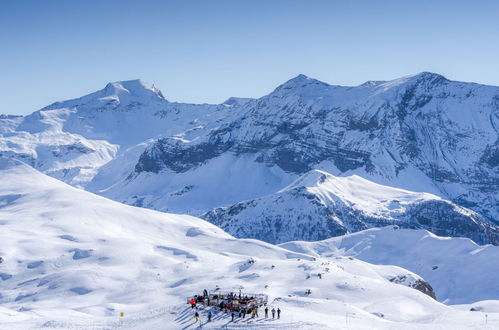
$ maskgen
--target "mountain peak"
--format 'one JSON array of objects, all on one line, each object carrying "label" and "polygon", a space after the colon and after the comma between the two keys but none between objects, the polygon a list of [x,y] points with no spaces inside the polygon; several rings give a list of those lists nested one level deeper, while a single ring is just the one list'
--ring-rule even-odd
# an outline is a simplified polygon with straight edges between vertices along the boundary
[{"label": "mountain peak", "polygon": [[108,83],[105,88],[76,99],[73,99],[60,102],[56,102],[42,109],[43,110],[48,110],[62,108],[70,108],[83,105],[89,108],[100,108],[104,104],[112,104],[115,106],[127,106],[136,103],[142,103],[152,101],[166,101],[161,91],[152,84],[143,81],[139,79],[129,80],[113,82]]},{"label": "mountain peak", "polygon": [[[415,74],[406,76],[372,85],[373,86],[380,86],[384,88],[389,87],[403,86],[408,87],[416,86],[417,85],[424,86],[427,88],[432,88],[438,85],[444,84],[450,81],[443,76],[439,74],[425,71]],[[366,83],[360,86],[364,86],[370,82],[366,82]]]},{"label": "mountain peak", "polygon": [[298,74],[297,76],[289,80],[290,81],[303,81],[309,80],[313,79],[303,74]]},{"label": "mountain peak", "polygon": [[438,84],[440,83],[450,81],[442,75],[436,73],[430,72],[428,72],[424,71],[426,72],[421,72],[417,74],[413,75],[407,77],[409,81],[413,81],[417,83],[425,83]]},{"label": "mountain peak", "polygon": [[140,97],[153,97],[161,99],[165,99],[161,91],[152,84],[143,81],[139,79],[131,80],[112,82],[107,84],[103,91],[104,96],[116,96],[120,98],[125,95],[135,96]]},{"label": "mountain peak", "polygon": [[442,75],[437,73],[426,71],[424,71],[414,75],[418,77],[431,78],[446,78]]},{"label": "mountain peak", "polygon": [[425,72],[421,72],[415,75],[414,74],[414,78],[425,80],[434,80],[438,79],[439,80],[449,80],[443,76],[437,73],[430,72],[424,71]]},{"label": "mountain peak", "polygon": [[283,84],[279,86],[276,90],[288,89],[292,89],[310,86],[311,85],[317,85],[328,86],[328,84],[307,76],[303,74],[300,74],[295,77],[287,81]]},{"label": "mountain peak", "polygon": [[384,83],[386,83],[386,81],[382,80],[370,80],[358,86],[361,87],[375,87],[380,85]]},{"label": "mountain peak", "polygon": [[334,176],[326,172],[316,169],[310,171],[305,173],[297,179],[292,183],[280,191],[291,190],[297,188],[310,187],[314,187],[323,182]]},{"label": "mountain peak", "polygon": [[226,106],[240,106],[244,105],[253,100],[255,99],[251,98],[233,97],[231,97],[222,103],[222,104]]}]

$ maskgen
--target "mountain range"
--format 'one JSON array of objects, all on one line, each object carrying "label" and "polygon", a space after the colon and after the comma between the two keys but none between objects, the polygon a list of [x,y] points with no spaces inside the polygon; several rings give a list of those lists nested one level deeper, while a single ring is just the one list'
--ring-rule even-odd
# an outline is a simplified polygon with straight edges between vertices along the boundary
[{"label": "mountain range", "polygon": [[[334,86],[300,75],[279,86],[270,94],[257,99],[230,98],[221,105],[170,103],[154,85],[137,80],[110,83],[104,89],[77,99],[55,103],[27,116],[0,116],[0,155],[18,159],[49,175],[72,185],[127,204],[171,212],[201,216],[239,237],[255,237],[272,242],[301,239],[320,239],[373,227],[396,223],[402,227],[427,229],[442,235],[469,237],[480,243],[497,243],[499,210],[499,87],[451,81],[438,74],[425,72],[389,81],[370,81],[355,87]],[[347,197],[372,189],[388,196],[376,199],[381,208],[373,213],[360,200],[354,201]]]}]

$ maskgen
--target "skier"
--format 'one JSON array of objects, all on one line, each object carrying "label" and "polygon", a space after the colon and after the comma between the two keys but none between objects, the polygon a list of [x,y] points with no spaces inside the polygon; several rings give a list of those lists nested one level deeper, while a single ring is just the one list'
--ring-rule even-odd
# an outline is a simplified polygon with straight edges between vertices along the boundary
[{"label": "skier", "polygon": [[265,307],[265,318],[268,318],[268,307]]},{"label": "skier", "polygon": [[212,314],[211,309],[208,314],[208,322],[211,322]]},{"label": "skier", "polygon": [[279,307],[277,310],[278,319],[280,319],[280,317],[281,311]]},{"label": "skier", "polygon": [[195,314],[195,322],[198,322],[199,320],[199,314],[197,311]]},{"label": "skier", "polygon": [[191,308],[191,309],[195,309],[194,308],[196,304],[195,300],[193,299],[190,300]]},{"label": "skier", "polygon": [[271,313],[272,311],[272,317],[275,318],[275,311],[276,313],[275,308],[272,308]]}]

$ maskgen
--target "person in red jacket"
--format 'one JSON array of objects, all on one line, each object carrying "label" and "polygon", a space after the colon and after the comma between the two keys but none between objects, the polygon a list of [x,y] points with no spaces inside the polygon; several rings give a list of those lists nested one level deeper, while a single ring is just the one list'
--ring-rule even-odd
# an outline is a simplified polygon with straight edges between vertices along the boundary
[{"label": "person in red jacket", "polygon": [[190,300],[191,308],[192,309],[194,309],[195,305],[196,305],[196,301],[193,299]]}]

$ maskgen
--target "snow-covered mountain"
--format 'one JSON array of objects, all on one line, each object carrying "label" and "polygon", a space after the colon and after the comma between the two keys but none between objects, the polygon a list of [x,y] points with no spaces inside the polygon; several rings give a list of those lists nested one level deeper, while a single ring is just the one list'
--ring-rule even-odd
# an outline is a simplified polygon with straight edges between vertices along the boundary
[{"label": "snow-covered mountain", "polygon": [[439,300],[449,304],[461,304],[484,300],[499,300],[499,290],[493,289],[499,287],[499,280],[496,276],[499,272],[499,264],[495,261],[499,252],[499,247],[490,245],[481,246],[468,239],[462,238],[449,238],[439,237],[425,230],[407,230],[392,226],[381,228],[375,228],[343,236],[316,242],[290,242],[279,245],[293,251],[319,257],[351,256],[370,263],[396,265],[410,270],[422,276],[431,283]]},{"label": "snow-covered mountain", "polygon": [[[163,172],[196,173],[199,169],[223,157],[245,157],[267,169],[278,169],[290,174],[299,175],[313,169],[321,169],[336,175],[356,174],[376,182],[415,191],[424,191],[436,194],[464,206],[473,208],[490,219],[497,222],[499,209],[498,186],[499,144],[498,139],[499,117],[499,88],[467,83],[453,82],[433,73],[424,73],[388,82],[376,82],[354,87],[331,86],[301,75],[278,87],[274,92],[257,100],[247,102],[238,111],[239,115],[225,120],[218,128],[202,131],[193,139],[177,139],[169,137],[158,140],[147,148],[141,156],[127,184],[145,179],[140,175]],[[153,199],[149,204],[155,207],[174,207],[175,201],[160,200],[159,206]],[[230,172],[232,166],[230,162],[224,173]],[[260,184],[268,181],[254,177]]]},{"label": "snow-covered mountain", "polygon": [[[374,265],[349,257],[337,256],[333,258],[298,252],[255,240],[235,239],[210,223],[190,216],[167,214],[121,204],[69,186],[45,175],[18,161],[0,158],[0,224],[2,232],[0,251],[3,261],[0,265],[0,328],[13,329],[40,328],[86,328],[162,329],[194,327],[193,312],[185,303],[185,298],[205,289],[268,294],[270,306],[281,307],[283,314],[281,320],[255,319],[236,320],[235,326],[278,328],[320,329],[342,324],[355,328],[422,328],[475,326],[484,322],[484,312],[488,313],[488,327],[499,327],[499,308],[495,302],[475,303],[486,308],[479,312],[469,312],[471,305],[457,308],[439,303],[428,295],[413,288],[424,291],[430,288],[420,276],[399,267]],[[227,314],[215,314],[213,322],[203,327],[214,329],[232,324]],[[200,309],[202,320],[206,321],[206,310]],[[126,316],[119,320],[121,311]]]},{"label": "snow-covered mountain", "polygon": [[375,227],[397,225],[402,228],[424,228],[438,235],[456,237],[468,237],[481,244],[491,243],[499,246],[499,227],[491,224],[485,219],[476,213],[433,195],[426,193],[417,193],[395,188],[379,185],[355,175],[344,177],[336,177],[320,170],[314,170],[305,174],[287,187],[276,193],[255,199],[240,202],[230,206],[216,208],[200,216],[237,237],[254,238],[275,244],[295,240],[315,241]]},{"label": "snow-covered mountain", "polygon": [[[499,87],[450,81],[439,75],[425,72],[420,74],[390,81],[369,82],[355,87],[334,86],[300,75],[283,84],[270,94],[258,99],[231,98],[219,105],[171,103],[154,86],[140,81],[128,81],[109,84],[102,90],[75,100],[55,103],[26,117],[0,116],[0,154],[20,159],[49,175],[71,184],[125,203],[159,210],[200,215],[213,209],[277,193],[309,171],[317,169],[342,177],[356,175],[377,183],[412,191],[427,192],[473,210],[490,221],[499,223]],[[309,232],[301,238],[312,237]]]},{"label": "snow-covered mountain", "polygon": [[194,105],[169,103],[154,86],[138,80],[110,83],[101,90],[78,99],[55,103],[25,117],[19,116],[0,116],[0,155],[17,158],[50,175],[78,187],[85,187],[98,173],[99,168],[125,153],[132,153],[144,149],[150,139],[164,134],[168,135],[186,131],[186,123],[197,118],[202,119],[206,116],[214,117],[217,109],[225,110],[225,106]]}]

